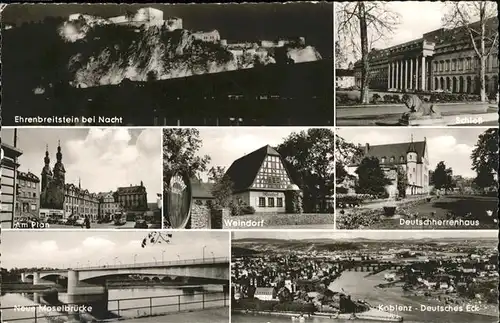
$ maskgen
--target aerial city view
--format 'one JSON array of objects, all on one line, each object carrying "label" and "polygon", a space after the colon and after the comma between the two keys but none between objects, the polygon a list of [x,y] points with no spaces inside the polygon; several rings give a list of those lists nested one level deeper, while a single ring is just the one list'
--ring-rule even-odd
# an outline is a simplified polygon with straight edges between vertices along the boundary
[{"label": "aerial city view", "polygon": [[470,232],[442,231],[413,232],[411,236],[403,232],[392,233],[390,237],[384,232],[338,232],[233,232],[232,244],[231,285],[232,322],[287,322],[291,321],[328,322],[347,322],[353,320],[360,322],[413,322],[417,323],[438,322],[498,322],[498,264],[497,231],[486,232],[474,231]]}]

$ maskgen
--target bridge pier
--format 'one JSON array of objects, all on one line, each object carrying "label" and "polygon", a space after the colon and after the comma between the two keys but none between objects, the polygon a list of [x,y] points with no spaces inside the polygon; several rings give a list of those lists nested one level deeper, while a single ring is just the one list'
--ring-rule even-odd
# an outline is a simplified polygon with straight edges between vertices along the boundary
[{"label": "bridge pier", "polygon": [[[103,286],[93,285],[80,282],[79,277],[79,272],[74,270],[68,270],[67,293],[67,302],[70,304],[84,304],[92,307],[92,313],[100,313],[104,314],[108,312],[108,294],[107,289]],[[77,313],[69,313],[75,315]]]},{"label": "bridge pier", "polygon": [[33,285],[39,285],[40,283],[40,273],[38,272],[34,272],[33,275]]},{"label": "bridge pier", "polygon": [[33,295],[33,300],[36,304],[40,304],[40,293],[36,292],[34,292]]}]

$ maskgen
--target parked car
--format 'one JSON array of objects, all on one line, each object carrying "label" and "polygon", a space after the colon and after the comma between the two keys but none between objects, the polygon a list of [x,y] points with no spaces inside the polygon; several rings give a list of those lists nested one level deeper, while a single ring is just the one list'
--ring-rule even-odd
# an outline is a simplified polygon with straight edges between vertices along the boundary
[{"label": "parked car", "polygon": [[139,218],[137,218],[135,223],[134,228],[141,229],[148,229],[148,225],[146,221],[146,220]]},{"label": "parked car", "polygon": [[57,220],[57,224],[66,225],[67,225],[68,219],[66,218],[61,218]]},{"label": "parked car", "polygon": [[52,217],[48,217],[46,221],[46,223],[51,224],[55,224],[59,223],[59,219]]},{"label": "parked car", "polygon": [[80,217],[76,219],[74,225],[75,226],[79,226],[84,227],[85,225],[85,219],[84,217]]}]

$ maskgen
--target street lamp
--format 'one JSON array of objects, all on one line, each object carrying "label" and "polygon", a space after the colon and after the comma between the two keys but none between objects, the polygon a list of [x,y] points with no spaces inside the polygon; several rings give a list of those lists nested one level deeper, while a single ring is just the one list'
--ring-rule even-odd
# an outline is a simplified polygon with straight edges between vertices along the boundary
[{"label": "street lamp", "polygon": [[77,268],[79,268],[79,262],[77,262],[76,267]]},{"label": "street lamp", "polygon": [[116,266],[118,258],[119,257],[114,257],[114,265]]},{"label": "street lamp", "polygon": [[213,252],[211,250],[210,254],[211,252],[214,262],[215,260],[215,256]]},{"label": "street lamp", "polygon": [[137,254],[134,254],[134,266],[136,264],[136,260]]},{"label": "street lamp", "polygon": [[166,251],[167,250],[162,250],[162,262],[164,262],[164,254]]},{"label": "street lamp", "polygon": [[206,246],[203,246],[203,262],[205,259],[205,248],[208,246],[204,245]]},{"label": "street lamp", "polygon": [[177,254],[178,259],[180,260],[180,256],[181,255]]},{"label": "street lamp", "polygon": [[153,258],[155,262],[155,264],[157,264],[157,260],[153,255]]}]

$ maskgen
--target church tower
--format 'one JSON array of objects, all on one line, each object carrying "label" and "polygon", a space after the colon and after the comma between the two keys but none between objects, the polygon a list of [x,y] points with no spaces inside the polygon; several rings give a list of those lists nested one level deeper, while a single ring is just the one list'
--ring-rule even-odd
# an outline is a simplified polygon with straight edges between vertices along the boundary
[{"label": "church tower", "polygon": [[408,148],[407,155],[407,172],[408,184],[410,188],[409,192],[407,187],[407,195],[413,194],[417,193],[412,190],[412,189],[417,183],[417,152],[416,147],[413,141],[413,136],[412,134],[410,144]]},{"label": "church tower", "polygon": [[51,182],[53,174],[50,168],[50,159],[48,150],[48,146],[47,144],[44,160],[44,166],[41,173],[41,186],[41,191],[44,191],[47,187],[49,182]]},{"label": "church tower", "polygon": [[62,162],[62,154],[60,144],[60,142],[58,142],[57,152],[56,157],[57,160],[54,166],[53,173],[54,179],[58,186],[64,186],[65,182],[65,170],[64,166]]}]

